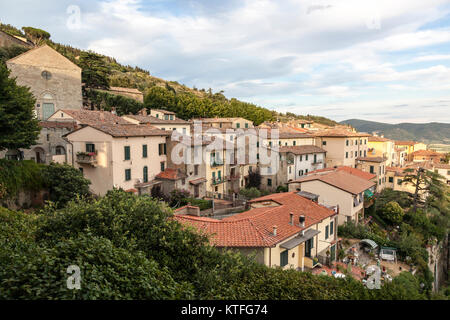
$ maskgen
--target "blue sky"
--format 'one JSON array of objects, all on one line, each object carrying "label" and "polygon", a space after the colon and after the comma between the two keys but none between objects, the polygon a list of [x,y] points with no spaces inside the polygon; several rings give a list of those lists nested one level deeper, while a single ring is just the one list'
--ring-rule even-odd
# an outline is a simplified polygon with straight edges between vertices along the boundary
[{"label": "blue sky", "polygon": [[13,7],[4,2],[0,3],[0,21],[18,26],[35,26],[49,31],[54,41],[116,57],[121,63],[140,66],[148,70],[155,76],[200,88],[211,88],[215,91],[224,90],[227,97],[234,97],[282,112],[322,115],[337,120],[356,118],[393,123],[404,122],[450,122],[450,0],[398,0],[394,1],[334,0],[289,0],[267,1],[263,0],[151,1],[127,0],[93,1],[81,0],[59,1],[41,0],[39,4],[35,1],[16,0]]}]

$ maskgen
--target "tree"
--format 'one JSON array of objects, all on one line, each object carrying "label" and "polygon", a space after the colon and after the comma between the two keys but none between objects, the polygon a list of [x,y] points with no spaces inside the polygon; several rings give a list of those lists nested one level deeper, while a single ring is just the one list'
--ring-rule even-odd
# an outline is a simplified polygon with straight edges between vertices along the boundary
[{"label": "tree", "polygon": [[78,196],[87,196],[89,193],[89,186],[91,182],[83,177],[83,174],[78,170],[73,167],[66,164],[57,164],[53,163],[42,168],[42,173],[44,185],[48,189],[50,196],[50,200],[56,202],[57,206],[61,207],[71,200],[73,200]]},{"label": "tree", "polygon": [[28,48],[20,46],[12,45],[14,46],[5,47],[1,47],[0,50],[0,63],[4,63],[8,60],[13,58],[29,50]]},{"label": "tree", "polygon": [[33,113],[36,100],[31,93],[29,88],[17,85],[15,79],[9,78],[10,72],[4,64],[0,62],[0,150],[11,149],[28,148],[35,144],[39,134],[40,130],[38,122]]},{"label": "tree", "polygon": [[145,96],[144,101],[144,106],[148,109],[161,109],[165,110],[176,111],[177,100],[174,91],[170,90],[157,86],[155,86],[148,90]]},{"label": "tree", "polygon": [[107,65],[102,56],[99,55],[92,52],[82,52],[80,56],[80,66],[82,69],[82,80],[86,86],[90,88],[109,89],[108,77],[110,73],[110,71]]},{"label": "tree", "polygon": [[24,32],[27,38],[35,44],[35,46],[39,46],[43,44],[45,42],[50,39],[51,35],[47,32],[41,29],[30,27],[23,27],[22,29]]},{"label": "tree", "polygon": [[388,203],[387,203],[382,212],[383,212],[382,216],[385,220],[389,221],[394,224],[398,224],[401,223],[404,215],[404,211],[403,210],[397,202],[393,201],[392,201]]},{"label": "tree", "polygon": [[256,188],[254,187],[250,187],[252,188],[247,188],[241,189],[239,193],[248,199],[252,199],[257,198],[261,196],[261,192]]},{"label": "tree", "polygon": [[441,200],[446,198],[446,186],[442,181],[444,178],[439,174],[425,169],[420,167],[415,170],[411,168],[406,169],[403,171],[407,174],[404,179],[402,183],[408,183],[412,184],[415,189],[413,204],[413,211],[416,212],[417,210],[419,201],[421,196],[426,195],[426,205],[437,206],[436,202],[440,202]]},{"label": "tree", "polygon": [[257,171],[252,171],[250,172],[248,177],[249,181],[246,187],[246,188],[250,188],[254,187],[258,189],[260,189],[259,188],[261,184],[261,178],[262,180],[261,174]]}]

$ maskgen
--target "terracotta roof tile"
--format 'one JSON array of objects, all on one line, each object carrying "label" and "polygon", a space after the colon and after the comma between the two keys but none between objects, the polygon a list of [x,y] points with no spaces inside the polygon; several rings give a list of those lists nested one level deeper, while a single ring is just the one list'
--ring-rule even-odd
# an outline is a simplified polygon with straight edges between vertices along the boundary
[{"label": "terracotta roof tile", "polygon": [[359,169],[354,168],[346,166],[340,166],[336,168],[329,168],[319,169],[308,173],[308,175],[325,172],[342,171],[344,171],[351,174],[366,180],[371,180],[377,177],[377,175],[366,172]]},{"label": "terracotta roof tile", "polygon": [[305,182],[318,180],[350,193],[354,194],[358,194],[370,188],[375,185],[375,183],[359,177],[355,175],[349,173],[345,171],[335,171],[328,173],[322,173],[310,174],[294,181],[288,183]]},{"label": "terracotta roof tile", "polygon": [[280,146],[278,151],[283,153],[286,152],[292,153],[298,155],[308,154],[319,153],[325,153],[327,152],[323,149],[319,147],[312,145],[303,145],[299,146]]},{"label": "terracotta roof tile", "polygon": [[381,157],[359,157],[355,159],[359,161],[371,162],[375,162],[380,163],[385,161],[388,159]]},{"label": "terracotta roof tile", "polygon": [[46,128],[61,128],[74,129],[76,128],[76,124],[74,122],[64,121],[59,122],[55,121],[40,121],[39,124],[41,127]]},{"label": "terracotta roof tile", "polygon": [[314,133],[315,136],[320,137],[370,137],[371,135],[367,133],[361,132],[354,132],[349,130],[338,128],[333,128],[331,129],[321,130]]},{"label": "terracotta roof tile", "polygon": [[186,178],[186,175],[184,174],[179,170],[171,168],[166,168],[165,170],[156,175],[156,178],[160,179],[173,180],[177,180],[181,179]]},{"label": "terracotta roof tile", "polygon": [[184,124],[189,125],[189,122],[186,121],[181,119],[170,120],[166,120],[159,118],[154,117],[149,115],[145,116],[141,115],[127,115],[122,118],[126,117],[139,121],[140,124]]},{"label": "terracotta roof tile", "polygon": [[59,110],[71,116],[74,120],[78,121],[82,125],[92,125],[108,123],[113,124],[129,124],[129,122],[114,114],[108,111],[98,111],[86,110],[80,109],[82,110],[78,110],[62,109],[64,110]]},{"label": "terracotta roof tile", "polygon": [[[210,238],[213,244],[219,247],[272,247],[281,242],[293,236],[326,218],[336,215],[334,211],[298,195],[294,192],[286,192],[288,193],[275,194],[252,200],[251,203],[270,200],[274,200],[281,205],[274,207],[269,207],[255,208],[222,220],[184,215],[176,215],[175,219],[182,223],[193,226],[211,236]],[[300,215],[305,216],[305,227],[301,227],[298,223]],[[294,215],[294,224],[290,225],[290,215],[291,211]],[[273,227],[277,225],[277,235],[273,236]]]},{"label": "terracotta roof tile", "polygon": [[390,141],[392,140],[382,137],[376,136],[372,136],[368,138],[368,141],[371,142],[385,142]]}]

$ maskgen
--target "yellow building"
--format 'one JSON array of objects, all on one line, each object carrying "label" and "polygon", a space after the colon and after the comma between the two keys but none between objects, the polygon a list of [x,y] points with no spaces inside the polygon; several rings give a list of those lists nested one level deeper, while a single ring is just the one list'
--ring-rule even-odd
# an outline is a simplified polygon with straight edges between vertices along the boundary
[{"label": "yellow building", "polygon": [[369,173],[377,175],[377,179],[376,192],[381,192],[385,188],[386,176],[387,159],[382,157],[361,157],[357,159],[357,163],[356,167],[361,170]]},{"label": "yellow building", "polygon": [[404,148],[406,152],[407,157],[407,161],[412,161],[412,153],[416,151],[422,150],[426,150],[427,148],[426,144],[414,141],[395,141],[395,146],[399,148]]},{"label": "yellow building", "polygon": [[301,270],[330,263],[336,259],[337,227],[337,211],[318,204],[309,198],[300,195],[295,192],[274,194],[249,201],[250,210],[221,220],[187,215],[175,215],[175,219],[181,223],[193,226],[210,235],[210,241],[217,247],[237,250],[244,254],[255,254],[256,261],[271,267],[280,266],[286,269],[291,268]]},{"label": "yellow building", "polygon": [[381,157],[386,158],[386,166],[400,166],[400,161],[397,157],[397,153],[395,149],[395,144],[392,140],[385,138],[381,136],[373,136],[368,138],[368,156],[375,157]]}]

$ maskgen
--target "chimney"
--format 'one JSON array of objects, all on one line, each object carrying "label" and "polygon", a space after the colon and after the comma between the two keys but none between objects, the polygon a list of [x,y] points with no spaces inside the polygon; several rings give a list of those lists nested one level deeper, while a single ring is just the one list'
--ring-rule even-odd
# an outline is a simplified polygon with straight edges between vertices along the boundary
[{"label": "chimney", "polygon": [[290,222],[288,222],[292,225],[294,225],[294,215],[291,211],[290,216]]},{"label": "chimney", "polygon": [[273,236],[277,236],[277,227],[275,224],[273,227]]},{"label": "chimney", "polygon": [[300,227],[303,227],[301,228],[305,227],[305,217],[304,215],[300,215],[299,219]]}]

